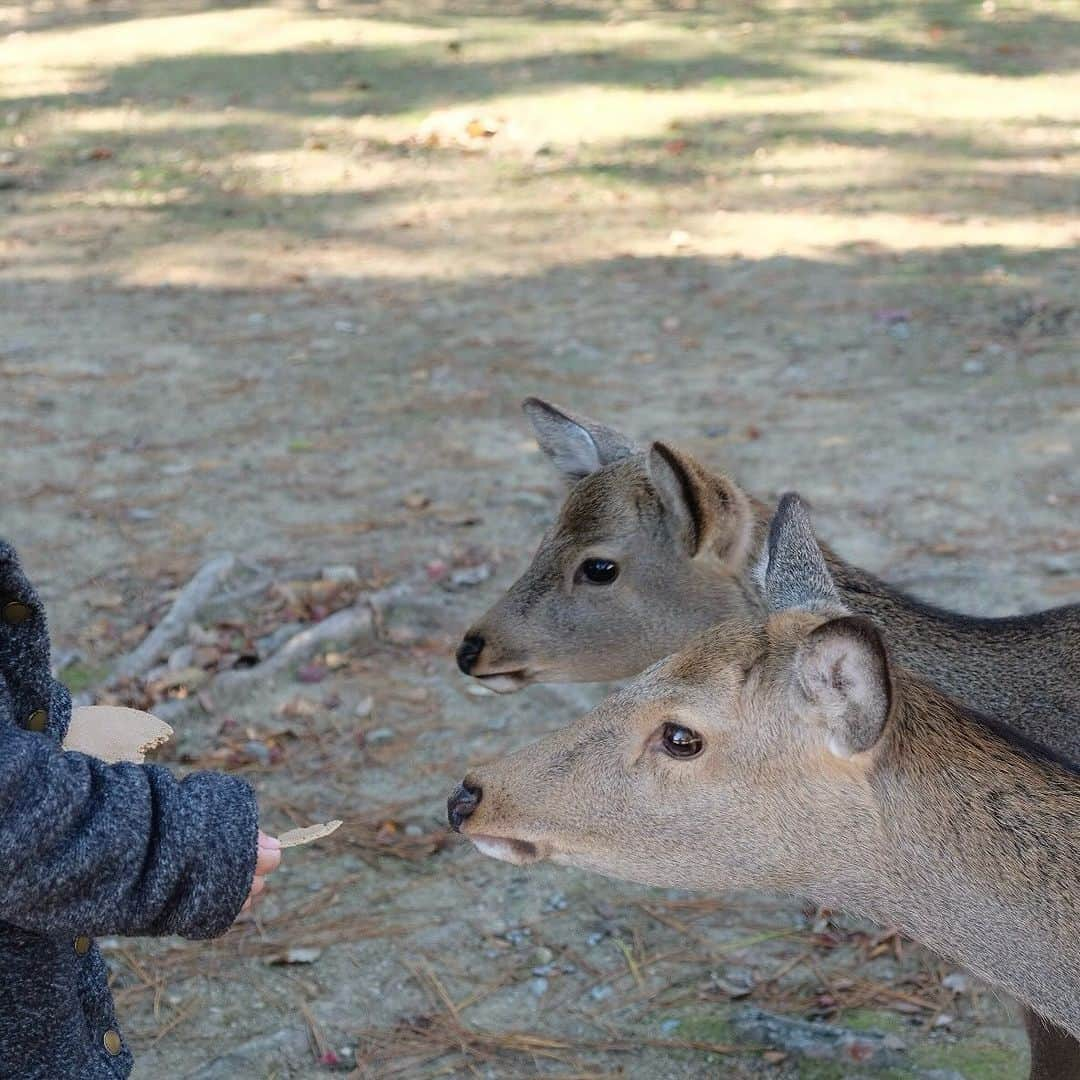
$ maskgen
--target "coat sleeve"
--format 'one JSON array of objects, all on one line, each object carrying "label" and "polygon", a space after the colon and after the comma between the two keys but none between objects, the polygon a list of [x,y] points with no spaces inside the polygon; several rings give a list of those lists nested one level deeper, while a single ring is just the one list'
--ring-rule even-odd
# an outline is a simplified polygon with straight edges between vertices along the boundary
[{"label": "coat sleeve", "polygon": [[217,773],[196,773],[178,781],[168,770],[154,765],[108,764],[81,754],[64,752],[46,737],[22,730],[0,718],[0,920],[34,932],[139,935],[177,934],[195,939],[220,935],[232,924],[249,891],[257,857],[258,810],[250,787],[240,779]]}]

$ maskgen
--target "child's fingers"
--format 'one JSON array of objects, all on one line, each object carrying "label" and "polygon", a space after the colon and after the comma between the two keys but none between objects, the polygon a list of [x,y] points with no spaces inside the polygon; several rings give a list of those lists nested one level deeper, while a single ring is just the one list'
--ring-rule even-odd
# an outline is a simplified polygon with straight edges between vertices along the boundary
[{"label": "child's fingers", "polygon": [[280,862],[281,856],[281,847],[277,838],[269,836],[261,831],[258,832],[258,849],[256,869],[256,874],[266,874],[276,869]]},{"label": "child's fingers", "polygon": [[249,895],[249,899],[257,896],[263,892],[265,888],[265,879],[257,875],[253,880]]},{"label": "child's fingers", "polygon": [[281,860],[281,851],[259,847],[255,871],[256,875],[265,875],[277,868]]}]

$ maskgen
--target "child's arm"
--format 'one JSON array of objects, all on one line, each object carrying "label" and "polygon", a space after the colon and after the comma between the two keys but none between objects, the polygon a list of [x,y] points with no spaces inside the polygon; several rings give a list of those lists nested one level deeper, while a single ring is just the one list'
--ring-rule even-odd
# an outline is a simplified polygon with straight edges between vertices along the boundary
[{"label": "child's arm", "polygon": [[17,728],[0,717],[0,920],[37,932],[138,935],[180,934],[192,938],[212,937],[225,931],[234,921],[252,888],[258,851],[258,812],[253,794],[245,782],[224,774],[198,773],[178,782],[166,769],[152,765],[106,764],[78,753],[64,753],[50,740]]}]

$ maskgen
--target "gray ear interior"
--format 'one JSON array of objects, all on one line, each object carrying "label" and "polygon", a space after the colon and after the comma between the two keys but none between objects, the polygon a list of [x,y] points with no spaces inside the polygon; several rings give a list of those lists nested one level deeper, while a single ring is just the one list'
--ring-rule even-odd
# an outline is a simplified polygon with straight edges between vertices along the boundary
[{"label": "gray ear interior", "polygon": [[757,569],[757,575],[768,609],[774,611],[797,609],[826,614],[845,614],[847,609],[833,580],[815,535],[806,508],[797,494],[789,493],[782,496],[770,526],[767,542]]},{"label": "gray ear interior", "polygon": [[892,694],[887,651],[879,633],[869,620],[844,616],[818,626],[803,644],[797,660],[798,673],[805,693],[821,707],[830,733],[830,749],[844,757],[870,750],[878,740],[887,722],[891,708]]},{"label": "gray ear interior", "polygon": [[637,453],[637,446],[622,434],[592,420],[568,413],[538,398],[528,398],[523,403],[523,409],[532,425],[540,447],[563,476],[570,482],[575,482],[614,462]]},{"label": "gray ear interior", "polygon": [[704,510],[699,503],[693,482],[686,474],[681,463],[663,443],[653,443],[647,457],[649,475],[664,507],[674,523],[676,533],[691,555],[697,554],[705,532]]}]

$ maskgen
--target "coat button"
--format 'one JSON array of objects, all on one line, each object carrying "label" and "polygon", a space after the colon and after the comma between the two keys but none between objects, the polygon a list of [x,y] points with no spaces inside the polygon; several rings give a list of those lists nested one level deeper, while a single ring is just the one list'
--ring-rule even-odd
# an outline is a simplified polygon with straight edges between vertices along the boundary
[{"label": "coat button", "polygon": [[32,712],[26,720],[24,726],[26,730],[38,733],[44,733],[47,727],[48,715],[45,709],[37,709]]},{"label": "coat button", "polygon": [[4,623],[14,626],[20,625],[30,618],[31,612],[29,605],[17,600],[9,600],[0,607],[0,618]]},{"label": "coat button", "polygon": [[89,951],[92,943],[90,937],[86,935],[79,935],[74,940],[74,950],[77,955],[81,957],[86,955]]},{"label": "coat button", "polygon": [[115,1056],[121,1052],[122,1048],[122,1041],[119,1034],[116,1030],[110,1029],[105,1032],[103,1039],[103,1043],[106,1050],[110,1055]]}]

